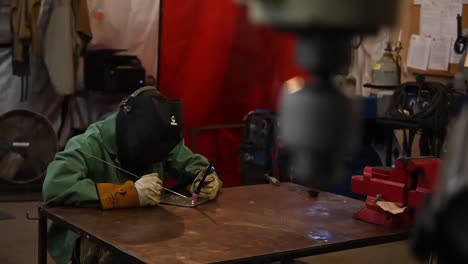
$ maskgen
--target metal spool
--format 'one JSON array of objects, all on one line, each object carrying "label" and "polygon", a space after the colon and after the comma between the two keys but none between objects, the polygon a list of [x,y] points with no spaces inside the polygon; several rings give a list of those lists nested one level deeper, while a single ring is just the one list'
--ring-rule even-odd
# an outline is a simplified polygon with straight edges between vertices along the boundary
[{"label": "metal spool", "polygon": [[52,161],[58,149],[58,142],[56,134],[52,126],[46,118],[36,113],[26,110],[13,110],[0,116],[0,180],[15,184],[26,184],[33,183],[40,180],[44,177],[48,164]]}]

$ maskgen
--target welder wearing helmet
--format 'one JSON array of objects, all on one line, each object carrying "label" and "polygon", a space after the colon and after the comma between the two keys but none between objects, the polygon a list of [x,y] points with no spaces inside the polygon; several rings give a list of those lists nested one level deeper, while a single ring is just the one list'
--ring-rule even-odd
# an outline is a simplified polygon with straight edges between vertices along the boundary
[{"label": "welder wearing helmet", "polygon": [[[209,163],[206,158],[189,150],[184,144],[182,136],[182,113],[180,101],[169,101],[153,87],[142,87],[122,102],[119,112],[90,126],[85,133],[69,140],[64,150],[58,153],[48,167],[43,186],[43,195],[47,204],[60,206],[93,207],[105,209],[156,206],[160,201],[163,186],[165,178],[175,178],[179,184],[186,185],[189,190],[193,191]],[[119,263],[114,255],[60,225],[52,224],[48,231],[48,248],[50,254],[58,264],[71,262],[74,263]],[[214,199],[218,193],[222,184],[217,175],[213,173],[207,177],[202,186],[200,197]],[[96,157],[141,177],[137,178],[96,159]]]}]

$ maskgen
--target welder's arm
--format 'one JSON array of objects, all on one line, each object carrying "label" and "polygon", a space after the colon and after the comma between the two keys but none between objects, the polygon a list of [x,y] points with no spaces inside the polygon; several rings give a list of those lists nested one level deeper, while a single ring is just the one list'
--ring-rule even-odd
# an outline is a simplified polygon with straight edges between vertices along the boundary
[{"label": "welder's arm", "polygon": [[87,177],[92,163],[85,155],[77,150],[79,149],[91,151],[84,142],[80,142],[79,139],[73,138],[68,142],[64,151],[57,153],[55,159],[49,164],[43,186],[43,196],[45,201],[50,205],[54,205],[84,207],[98,207],[106,209],[115,208],[135,207],[140,205],[137,191],[133,182],[129,181],[122,185],[107,183],[96,183]]}]

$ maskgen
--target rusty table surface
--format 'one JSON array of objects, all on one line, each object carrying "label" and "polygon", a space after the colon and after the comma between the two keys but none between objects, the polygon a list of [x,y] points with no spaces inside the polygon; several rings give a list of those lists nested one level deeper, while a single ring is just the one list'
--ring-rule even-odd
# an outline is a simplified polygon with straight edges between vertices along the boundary
[{"label": "rusty table surface", "polygon": [[41,206],[40,211],[51,220],[65,224],[80,234],[88,237],[122,254],[134,262],[155,263],[197,263],[236,262],[264,260],[275,260],[312,255],[402,240],[408,236],[405,230],[390,230],[353,219],[353,213],[364,206],[364,202],[325,192],[321,192],[317,198],[310,197],[305,187],[289,183],[282,183],[279,187],[271,185],[244,186],[224,189],[218,199],[195,208],[186,208],[163,205],[153,208],[108,210],[77,208],[65,208]]}]

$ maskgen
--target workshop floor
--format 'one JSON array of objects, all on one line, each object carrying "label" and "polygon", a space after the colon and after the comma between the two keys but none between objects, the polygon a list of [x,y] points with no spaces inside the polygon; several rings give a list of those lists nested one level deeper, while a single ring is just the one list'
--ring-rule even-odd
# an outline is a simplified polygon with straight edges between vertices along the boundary
[{"label": "workshop floor", "polygon": [[[0,220],[0,233],[3,237],[0,240],[0,259],[2,264],[22,264],[37,263],[37,222],[33,220],[27,220],[25,216],[27,212],[31,216],[37,216],[36,206],[40,203],[36,202],[22,202],[20,203],[0,203],[0,210],[17,218],[14,219]],[[405,242],[393,243],[377,246],[345,251],[300,259],[303,262],[308,263],[365,264],[377,263],[382,264],[417,263],[411,257],[409,253]],[[50,259],[48,263],[53,263]]]}]

